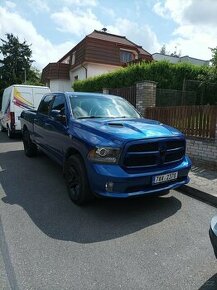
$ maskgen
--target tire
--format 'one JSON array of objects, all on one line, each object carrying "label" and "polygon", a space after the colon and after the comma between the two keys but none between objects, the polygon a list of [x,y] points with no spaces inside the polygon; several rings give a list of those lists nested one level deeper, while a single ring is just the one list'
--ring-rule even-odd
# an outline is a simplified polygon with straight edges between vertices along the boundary
[{"label": "tire", "polygon": [[35,144],[31,141],[29,132],[28,130],[24,130],[23,134],[23,138],[24,152],[27,157],[33,157],[37,155],[37,148],[36,144]]},{"label": "tire", "polygon": [[2,132],[6,132],[7,130],[2,126],[4,125],[0,124],[0,131]]},{"label": "tire", "polygon": [[13,139],[15,136],[15,134],[11,131],[9,127],[8,126],[7,131],[8,138]]},{"label": "tire", "polygon": [[78,205],[82,205],[93,199],[94,197],[90,190],[85,166],[83,161],[79,155],[71,155],[67,160],[64,169],[64,175],[68,192],[70,198],[74,203]]}]

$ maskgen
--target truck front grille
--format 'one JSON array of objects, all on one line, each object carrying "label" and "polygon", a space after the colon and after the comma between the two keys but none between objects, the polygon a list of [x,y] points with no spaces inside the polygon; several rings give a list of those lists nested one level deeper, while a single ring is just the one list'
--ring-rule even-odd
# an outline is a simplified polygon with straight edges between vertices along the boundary
[{"label": "truck front grille", "polygon": [[125,152],[125,156],[123,162],[124,166],[128,168],[139,167],[151,167],[163,165],[166,165],[177,162],[182,161],[185,155],[185,140],[162,140],[158,141],[147,141],[133,142],[127,146],[127,148]]}]

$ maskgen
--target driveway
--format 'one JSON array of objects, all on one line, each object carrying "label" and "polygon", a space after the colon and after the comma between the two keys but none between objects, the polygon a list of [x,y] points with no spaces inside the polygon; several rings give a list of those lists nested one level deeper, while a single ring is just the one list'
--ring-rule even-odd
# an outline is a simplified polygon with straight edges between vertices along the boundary
[{"label": "driveway", "polygon": [[211,218],[216,212],[216,208],[174,191],[167,196],[160,198],[144,198],[125,200],[119,200],[99,199],[83,207],[76,206],[69,200],[62,176],[61,168],[41,153],[37,158],[28,158],[24,156],[22,144],[20,140],[9,141],[4,133],[0,133],[0,215],[1,219],[0,230],[0,240],[2,256],[0,254],[0,266],[3,270],[0,276],[0,282],[7,287],[15,289],[132,289],[200,289],[217,289],[208,287],[216,286],[216,262],[208,235],[209,223]]}]

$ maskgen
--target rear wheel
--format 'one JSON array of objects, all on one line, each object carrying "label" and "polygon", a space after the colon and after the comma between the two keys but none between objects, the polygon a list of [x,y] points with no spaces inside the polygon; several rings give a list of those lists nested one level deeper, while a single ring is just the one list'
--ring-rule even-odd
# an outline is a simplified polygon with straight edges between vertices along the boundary
[{"label": "rear wheel", "polygon": [[94,197],[90,190],[85,166],[83,161],[80,156],[76,155],[71,155],[66,162],[64,171],[64,175],[66,182],[67,187],[69,196],[70,198],[75,204],[80,205],[87,203],[89,201],[94,198]]},{"label": "rear wheel", "polygon": [[6,129],[2,126],[4,125],[0,124],[0,131],[2,132],[6,132]]},{"label": "rear wheel", "polygon": [[31,141],[29,132],[28,130],[24,130],[23,135],[23,142],[25,155],[29,157],[32,157],[37,155],[37,148],[36,144],[35,144]]}]

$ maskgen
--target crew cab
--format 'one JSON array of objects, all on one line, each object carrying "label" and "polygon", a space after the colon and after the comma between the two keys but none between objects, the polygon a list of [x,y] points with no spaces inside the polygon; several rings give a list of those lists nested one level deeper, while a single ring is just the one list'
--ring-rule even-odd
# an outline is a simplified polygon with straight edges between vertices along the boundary
[{"label": "crew cab", "polygon": [[36,156],[38,148],[43,151],[62,166],[69,195],[72,201],[77,204],[82,204],[96,196],[118,198],[126,198],[134,196],[164,195],[171,189],[177,188],[189,182],[188,173],[191,167],[191,162],[186,153],[186,143],[184,135],[176,129],[156,121],[142,118],[135,108],[123,98],[111,95],[88,93],[67,92],[65,93],[52,93],[44,96],[37,111],[33,110],[23,111],[21,115],[21,123],[25,155],[29,157]]}]

